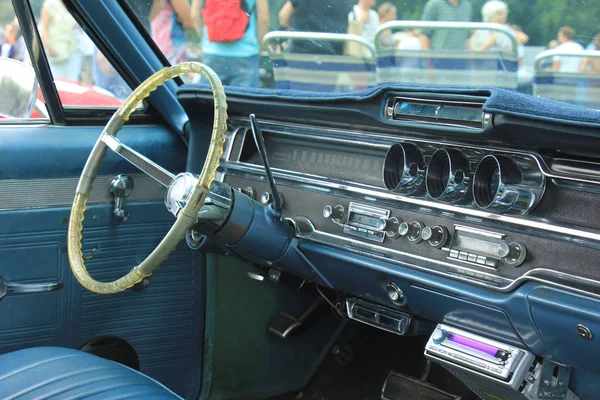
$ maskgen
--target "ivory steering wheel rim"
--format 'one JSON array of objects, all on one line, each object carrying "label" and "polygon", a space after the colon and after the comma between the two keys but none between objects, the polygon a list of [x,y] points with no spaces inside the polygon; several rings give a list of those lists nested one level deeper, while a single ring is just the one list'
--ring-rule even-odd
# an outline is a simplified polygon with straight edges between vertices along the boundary
[{"label": "ivory steering wheel rim", "polygon": [[[211,183],[214,179],[224,147],[227,116],[226,98],[222,84],[216,73],[206,65],[196,62],[186,62],[156,72],[134,90],[110,119],[93,148],[84,167],[78,183],[68,225],[68,255],[72,271],[79,283],[90,291],[101,294],[111,294],[126,290],[152,274],[169,255],[184,237],[186,232],[196,224],[198,211],[203,204]],[[82,250],[82,238],[84,214],[92,185],[108,149],[118,152],[123,148],[132,151],[115,138],[117,134],[127,121],[137,106],[155,90],[170,79],[188,73],[197,73],[207,80],[212,87],[214,102],[214,120],[211,141],[206,160],[196,186],[194,187],[184,208],[179,212],[173,225],[163,239],[148,257],[124,276],[112,282],[100,282],[93,279],[85,267]],[[135,154],[145,160],[151,162],[139,153]]]}]

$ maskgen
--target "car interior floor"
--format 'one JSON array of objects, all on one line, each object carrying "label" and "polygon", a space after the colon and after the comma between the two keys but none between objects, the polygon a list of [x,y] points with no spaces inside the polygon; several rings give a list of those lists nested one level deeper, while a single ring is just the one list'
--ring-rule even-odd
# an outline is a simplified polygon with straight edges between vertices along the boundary
[{"label": "car interior floor", "polygon": [[[387,399],[427,400],[450,399],[474,400],[479,398],[456,378],[439,365],[428,363],[422,352],[429,336],[400,336],[370,327],[361,323],[350,321],[345,330],[324,360],[311,382],[303,390],[272,398],[276,400],[307,399],[334,400],[339,399],[362,399],[369,400],[382,398],[382,390],[390,373],[402,380],[397,390],[390,390],[392,385],[388,382]],[[452,396],[439,395],[436,390],[448,394]]]}]

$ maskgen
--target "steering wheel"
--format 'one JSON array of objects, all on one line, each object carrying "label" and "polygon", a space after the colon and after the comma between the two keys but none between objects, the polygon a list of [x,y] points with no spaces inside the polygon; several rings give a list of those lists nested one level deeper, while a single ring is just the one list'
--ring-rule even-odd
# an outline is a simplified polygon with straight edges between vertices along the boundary
[{"label": "steering wheel", "polygon": [[[169,255],[184,237],[186,232],[197,223],[199,209],[203,204],[215,175],[223,149],[227,118],[227,109],[226,98],[222,84],[215,72],[205,65],[195,62],[186,62],[156,72],[134,90],[110,119],[90,153],[79,180],[70,216],[68,231],[68,255],[72,271],[79,283],[91,291],[102,294],[111,294],[126,290],[152,274]],[[187,197],[187,202],[177,210],[175,222],[163,239],[147,258],[124,276],[112,282],[98,282],[91,277],[85,267],[81,248],[84,214],[92,185],[108,149],[117,153],[166,187],[171,187],[176,177],[144,156],[123,144],[116,138],[117,134],[127,121],[138,105],[155,90],[170,79],[188,73],[198,73],[211,84],[214,100],[214,121],[211,142],[202,172]]]}]

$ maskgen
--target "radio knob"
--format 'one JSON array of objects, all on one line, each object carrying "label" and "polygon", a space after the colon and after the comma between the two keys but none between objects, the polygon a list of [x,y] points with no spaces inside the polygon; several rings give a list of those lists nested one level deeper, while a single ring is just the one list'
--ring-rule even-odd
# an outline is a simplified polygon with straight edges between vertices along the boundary
[{"label": "radio knob", "polygon": [[436,328],[432,334],[432,336],[431,337],[434,343],[439,344],[445,339],[447,333],[446,331],[439,328]]},{"label": "radio knob", "polygon": [[419,243],[422,239],[421,235],[424,227],[423,223],[416,221],[408,223],[406,222],[402,222],[399,227],[399,235],[407,237],[409,241],[415,243]]},{"label": "radio knob", "polygon": [[423,228],[421,235],[422,239],[428,241],[431,246],[439,248],[443,247],[447,241],[449,236],[448,231],[445,227],[441,226],[427,227],[429,226]]},{"label": "radio knob", "polygon": [[510,266],[517,267],[521,265],[525,259],[527,252],[526,248],[524,244],[519,242],[512,242],[508,244],[502,242],[497,248],[497,254],[504,262]]},{"label": "radio knob", "polygon": [[327,205],[324,208],[322,213],[324,218],[330,218],[335,221],[340,221],[343,217],[345,213],[345,208],[341,205],[337,205],[333,206]]},{"label": "radio knob", "polygon": [[386,235],[392,238],[396,238],[401,234],[399,233],[400,221],[396,217],[392,217],[388,219],[384,218],[380,218],[377,223],[377,229],[381,231],[385,231]]}]

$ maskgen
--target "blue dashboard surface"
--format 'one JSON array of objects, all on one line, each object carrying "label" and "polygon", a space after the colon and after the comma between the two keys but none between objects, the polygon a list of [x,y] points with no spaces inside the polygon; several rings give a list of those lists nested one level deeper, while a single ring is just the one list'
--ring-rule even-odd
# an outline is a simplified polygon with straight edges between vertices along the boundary
[{"label": "blue dashboard surface", "polygon": [[[576,324],[585,324],[594,332],[600,331],[600,302],[538,284],[528,283],[509,293],[500,293],[413,269],[379,261],[360,255],[310,242],[303,242],[298,245],[299,249],[333,287],[392,308],[399,308],[420,317],[458,327],[519,347],[530,349],[534,354],[575,367],[573,376],[582,373],[580,382],[584,382],[587,372],[600,373],[596,358],[598,351],[595,341],[582,338],[577,333]],[[385,287],[391,281],[403,291],[406,297],[405,303],[399,306],[391,302],[386,293]]]},{"label": "blue dashboard surface", "polygon": [[[459,87],[439,87],[404,85],[381,85],[373,88],[351,93],[328,93],[287,90],[259,89],[252,89],[236,87],[227,88],[227,95],[234,97],[244,97],[263,100],[269,99],[273,100],[309,103],[352,101],[366,101],[377,97],[387,92],[393,91],[421,93],[444,94],[487,97],[482,109],[487,112],[494,112],[522,117],[532,120],[564,123],[576,126],[596,128],[600,127],[600,111],[549,99],[535,97],[504,89],[467,89]],[[205,85],[186,85],[179,90],[180,94],[189,93],[210,92],[210,88]]]}]

